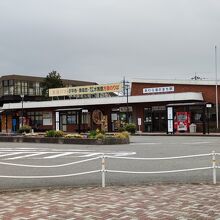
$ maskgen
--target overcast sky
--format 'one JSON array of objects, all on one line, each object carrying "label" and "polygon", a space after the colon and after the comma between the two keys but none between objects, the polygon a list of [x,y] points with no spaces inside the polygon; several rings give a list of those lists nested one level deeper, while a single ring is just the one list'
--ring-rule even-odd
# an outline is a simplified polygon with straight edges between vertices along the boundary
[{"label": "overcast sky", "polygon": [[101,83],[119,82],[124,76],[129,80],[133,78],[158,79],[190,79],[196,72],[199,76],[210,79],[214,79],[214,46],[217,45],[219,53],[218,64],[220,71],[220,0],[215,0],[0,0],[0,75],[15,74],[45,76],[49,71],[56,70],[61,73],[62,78],[95,81]]}]

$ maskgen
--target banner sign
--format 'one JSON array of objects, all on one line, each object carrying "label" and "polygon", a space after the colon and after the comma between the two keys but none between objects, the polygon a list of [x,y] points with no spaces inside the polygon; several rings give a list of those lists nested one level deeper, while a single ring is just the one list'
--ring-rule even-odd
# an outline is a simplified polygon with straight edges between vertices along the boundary
[{"label": "banner sign", "polygon": [[143,94],[159,93],[174,92],[174,86],[170,86],[166,87],[162,87],[150,88],[144,88],[143,90]]},{"label": "banner sign", "polygon": [[168,107],[167,110],[167,121],[168,119],[167,123],[168,122],[167,127],[168,131],[167,129],[168,133],[173,133],[174,132],[173,123],[173,107]]},{"label": "banner sign", "polygon": [[56,112],[56,131],[60,130],[59,129],[59,112]]},{"label": "banner sign", "polygon": [[173,120],[173,107],[168,107],[167,110],[167,119],[169,120]]},{"label": "banner sign", "polygon": [[59,88],[49,89],[49,97],[64,96],[85,95],[88,94],[109,93],[112,92],[120,92],[122,89],[122,84],[118,83],[114,83],[112,84],[94,85],[87,86],[69,87],[63,88]]}]

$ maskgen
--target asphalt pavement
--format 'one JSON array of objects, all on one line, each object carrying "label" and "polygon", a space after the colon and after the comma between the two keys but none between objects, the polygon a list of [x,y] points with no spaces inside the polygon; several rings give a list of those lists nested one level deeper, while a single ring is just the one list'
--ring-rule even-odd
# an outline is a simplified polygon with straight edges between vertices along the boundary
[{"label": "asphalt pavement", "polygon": [[[71,174],[92,170],[100,170],[102,165],[101,157],[103,153],[108,156],[120,157],[120,159],[114,159],[106,158],[106,169],[142,171],[150,171],[178,169],[206,166],[210,166],[213,162],[211,157],[188,158],[176,160],[148,161],[122,160],[123,157],[145,158],[160,157],[170,157],[210,153],[214,150],[220,152],[220,137],[211,137],[143,136],[141,137],[132,137],[129,145],[97,146],[67,145],[14,143],[0,143],[0,219],[7,220],[23,220],[48,219],[52,220],[63,219],[68,220],[77,219],[103,219],[107,220],[126,219],[142,220],[155,219],[177,219],[181,220],[190,219],[200,219],[209,220],[220,219],[220,208],[219,201],[220,197],[219,170],[217,174],[217,185],[212,185],[212,170],[187,172],[171,174],[124,174],[106,173],[106,188],[101,188],[101,172],[80,176],[71,176]],[[71,164],[82,160],[86,163]],[[38,180],[37,176],[45,176]],[[218,164],[220,158],[216,158]]]},{"label": "asphalt pavement", "polygon": [[[73,176],[74,173],[101,170],[101,159],[99,158],[103,154],[110,156],[145,158],[160,157],[169,157],[211,153],[213,150],[220,153],[220,137],[186,136],[135,136],[131,138],[131,143],[127,145],[108,145],[100,146],[78,145],[39,144],[21,143],[0,143],[0,188],[3,190],[7,189],[48,187],[73,186],[101,186],[101,172],[93,173],[80,176]],[[150,174],[106,173],[106,186],[143,184],[160,183],[212,183],[212,170],[202,170],[198,171],[163,174]],[[210,167],[212,164],[212,156],[172,160],[152,161],[132,160],[114,159],[106,158],[106,170],[116,170],[144,172],[149,171],[160,171],[195,168],[200,167]],[[89,160],[96,157],[97,159],[78,164],[70,164],[82,160]],[[217,182],[219,179],[219,170],[217,170]],[[44,167],[33,167],[35,166],[46,166]],[[217,164],[220,158],[217,157]]]}]

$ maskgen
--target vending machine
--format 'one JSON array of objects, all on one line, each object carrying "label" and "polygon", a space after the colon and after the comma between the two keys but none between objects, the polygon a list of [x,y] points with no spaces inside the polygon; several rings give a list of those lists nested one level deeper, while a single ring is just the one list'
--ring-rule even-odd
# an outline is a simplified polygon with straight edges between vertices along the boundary
[{"label": "vending machine", "polygon": [[191,122],[190,117],[190,115],[191,117],[190,112],[176,112],[176,115],[174,119],[174,129],[178,132],[185,132],[189,131],[189,126]]}]

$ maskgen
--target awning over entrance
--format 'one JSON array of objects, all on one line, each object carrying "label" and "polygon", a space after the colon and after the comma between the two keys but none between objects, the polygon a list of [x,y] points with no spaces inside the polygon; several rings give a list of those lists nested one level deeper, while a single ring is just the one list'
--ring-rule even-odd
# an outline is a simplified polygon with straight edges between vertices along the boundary
[{"label": "awning over entrance", "polygon": [[[189,118],[190,124],[191,122],[191,117],[187,115],[189,114],[187,113],[188,112],[190,111],[190,107],[192,107],[197,108],[196,113],[197,115],[199,110],[201,115],[202,129],[204,135],[206,132],[206,116],[205,111],[207,102],[202,101],[204,102],[202,102],[198,102],[174,103],[168,104],[166,105],[167,109],[168,121],[168,129],[167,133],[173,133],[174,131],[173,127],[174,125],[174,120],[173,109],[175,109],[179,107],[184,107],[188,110],[178,113],[181,115],[186,115],[186,117],[190,117]],[[185,119],[184,124],[186,120],[188,124],[188,120],[188,119]],[[178,115],[175,117],[178,118]],[[183,120],[182,118],[180,121]],[[192,114],[192,112],[189,113]],[[178,122],[179,121],[175,122],[178,123]],[[196,123],[194,122],[193,122],[194,124]],[[188,126],[190,125],[186,125]],[[196,126],[195,124],[194,126]],[[195,107],[196,106],[198,107]]]}]

